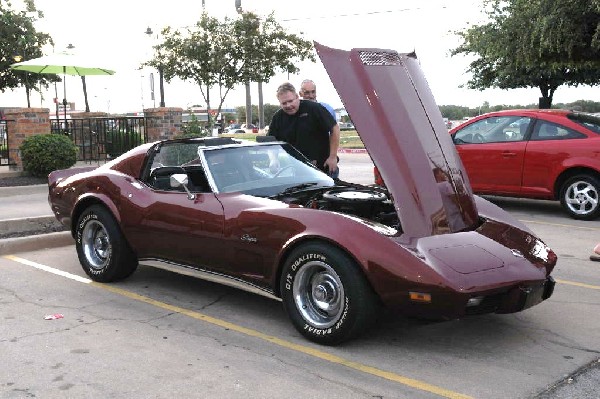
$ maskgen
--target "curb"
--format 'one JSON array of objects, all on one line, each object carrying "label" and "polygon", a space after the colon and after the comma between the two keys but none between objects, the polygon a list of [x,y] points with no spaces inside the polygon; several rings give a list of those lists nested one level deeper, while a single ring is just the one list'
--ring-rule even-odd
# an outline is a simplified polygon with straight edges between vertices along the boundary
[{"label": "curb", "polygon": [[74,244],[74,240],[69,230],[63,232],[59,232],[36,235],[4,239],[0,240],[0,256],[22,252],[27,252],[66,246]]},{"label": "curb", "polygon": [[338,149],[338,153],[367,153],[366,149],[354,149],[340,148],[342,149]]},{"label": "curb", "polygon": [[[35,216],[22,218],[6,219],[0,220],[0,234],[14,232],[24,233],[40,231],[53,231],[47,229],[52,228],[56,228],[63,227],[57,219],[52,215],[48,215],[46,216]],[[53,230],[58,231],[60,230]]]},{"label": "curb", "polygon": [[19,195],[23,195],[44,193],[48,193],[48,184],[42,184],[38,185],[14,186],[0,187],[0,197],[6,197]]}]

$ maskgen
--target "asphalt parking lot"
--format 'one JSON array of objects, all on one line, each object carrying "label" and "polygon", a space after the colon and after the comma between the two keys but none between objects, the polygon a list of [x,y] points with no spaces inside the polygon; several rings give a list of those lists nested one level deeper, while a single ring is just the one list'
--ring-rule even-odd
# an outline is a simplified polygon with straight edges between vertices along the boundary
[{"label": "asphalt parking lot", "polygon": [[[489,198],[529,226],[558,253],[559,259],[554,275],[558,282],[552,299],[518,314],[478,316],[450,322],[430,322],[387,314],[363,337],[337,347],[321,347],[303,339],[290,324],[279,300],[143,263],[132,277],[120,283],[99,284],[89,281],[83,273],[72,245],[0,256],[0,352],[4,360],[0,365],[0,398],[45,397],[119,397],[136,398],[191,397],[247,398],[469,398],[549,398],[600,398],[598,372],[577,373],[600,358],[600,320],[597,316],[600,305],[600,263],[588,260],[592,249],[600,240],[600,221],[578,222],[565,217],[556,203],[497,198]],[[372,167],[358,157],[342,158],[342,174],[359,169],[355,174],[369,180]]]}]

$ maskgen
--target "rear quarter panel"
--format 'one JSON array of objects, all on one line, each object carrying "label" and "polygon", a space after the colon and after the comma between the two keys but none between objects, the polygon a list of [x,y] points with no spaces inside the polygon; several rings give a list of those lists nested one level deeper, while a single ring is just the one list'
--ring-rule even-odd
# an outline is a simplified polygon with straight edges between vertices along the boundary
[{"label": "rear quarter panel", "polygon": [[539,198],[556,199],[558,194],[555,189],[555,183],[561,174],[569,169],[582,168],[592,169],[600,174],[600,137],[582,139],[557,140],[541,141],[530,141],[527,146],[524,166],[522,195]]}]

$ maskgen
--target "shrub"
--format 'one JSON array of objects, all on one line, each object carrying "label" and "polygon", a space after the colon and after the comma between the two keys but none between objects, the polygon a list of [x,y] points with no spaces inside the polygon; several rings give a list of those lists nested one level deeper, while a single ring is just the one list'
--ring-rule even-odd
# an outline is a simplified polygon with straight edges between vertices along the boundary
[{"label": "shrub", "polygon": [[24,170],[34,176],[40,177],[44,177],[55,170],[68,168],[76,164],[78,149],[68,136],[60,134],[43,134],[31,136],[25,139],[20,147],[22,161]]},{"label": "shrub", "polygon": [[210,135],[208,130],[202,125],[196,116],[192,112],[189,122],[183,124],[182,129],[182,133],[177,137],[183,138],[206,137]]}]

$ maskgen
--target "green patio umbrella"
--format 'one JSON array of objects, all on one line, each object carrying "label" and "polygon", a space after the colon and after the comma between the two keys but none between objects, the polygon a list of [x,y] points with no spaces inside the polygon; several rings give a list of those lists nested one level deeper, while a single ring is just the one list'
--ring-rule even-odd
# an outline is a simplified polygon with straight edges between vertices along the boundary
[{"label": "green patio umbrella", "polygon": [[66,82],[64,75],[82,76],[95,75],[113,75],[116,71],[106,68],[95,66],[93,61],[84,57],[62,52],[55,54],[44,56],[13,64],[9,67],[12,69],[34,73],[63,75],[63,86],[64,92],[63,103],[64,109],[65,127],[68,127],[67,120],[66,108],[67,102],[66,97]]}]

